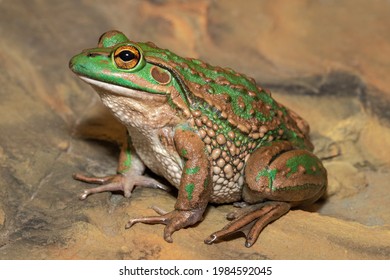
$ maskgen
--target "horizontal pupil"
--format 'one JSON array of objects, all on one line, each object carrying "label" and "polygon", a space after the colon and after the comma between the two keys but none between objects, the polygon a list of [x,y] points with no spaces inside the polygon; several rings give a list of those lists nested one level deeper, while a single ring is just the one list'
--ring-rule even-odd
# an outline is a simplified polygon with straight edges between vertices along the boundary
[{"label": "horizontal pupil", "polygon": [[131,51],[127,50],[126,50],[124,51],[123,51],[119,53],[119,57],[125,62],[131,61],[131,60],[135,58],[135,56]]}]

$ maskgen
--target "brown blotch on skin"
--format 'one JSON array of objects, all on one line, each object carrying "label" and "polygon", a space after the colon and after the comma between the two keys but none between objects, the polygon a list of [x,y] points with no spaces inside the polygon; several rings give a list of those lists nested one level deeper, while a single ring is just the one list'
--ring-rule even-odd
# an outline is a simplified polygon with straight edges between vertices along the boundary
[{"label": "brown blotch on skin", "polygon": [[221,150],[219,149],[214,149],[211,154],[212,159],[216,160],[217,159],[218,159],[221,154]]},{"label": "brown blotch on skin", "polygon": [[197,110],[195,111],[192,112],[192,113],[194,117],[198,117],[201,116],[201,111]]},{"label": "brown blotch on skin", "polygon": [[238,124],[237,127],[238,129],[245,133],[249,133],[250,132],[248,128],[244,125],[240,124]]},{"label": "brown blotch on skin", "polygon": [[209,120],[206,122],[206,126],[210,128],[212,128],[213,124],[211,120]]},{"label": "brown blotch on skin", "polygon": [[256,97],[257,94],[256,93],[252,91],[249,91],[247,92],[249,96],[254,97]]},{"label": "brown blotch on skin", "polygon": [[230,83],[225,77],[221,76],[217,78],[216,77],[215,81],[217,84],[222,85],[230,85]]},{"label": "brown blotch on skin", "polygon": [[207,135],[212,138],[215,137],[215,131],[211,129],[208,129],[207,131]]},{"label": "brown blotch on skin", "polygon": [[225,144],[226,142],[226,138],[223,134],[219,134],[217,137],[217,143],[221,145]]},{"label": "brown blotch on skin", "polygon": [[202,139],[206,137],[207,134],[205,130],[204,129],[200,129],[198,133],[199,133],[199,135]]},{"label": "brown blotch on skin", "polygon": [[239,107],[243,110],[245,110],[246,106],[244,101],[242,97],[243,96],[239,96],[237,102]]},{"label": "brown blotch on skin", "polygon": [[195,123],[198,127],[202,127],[203,125],[202,121],[200,119],[196,119],[195,122]]},{"label": "brown blotch on skin", "polygon": [[171,75],[164,70],[156,66],[151,68],[151,75],[158,83],[163,84],[168,84],[171,80]]}]

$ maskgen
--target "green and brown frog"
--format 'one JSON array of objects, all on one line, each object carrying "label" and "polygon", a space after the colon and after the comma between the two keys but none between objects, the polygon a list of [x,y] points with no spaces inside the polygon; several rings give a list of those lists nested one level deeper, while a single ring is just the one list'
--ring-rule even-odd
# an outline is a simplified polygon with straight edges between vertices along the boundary
[{"label": "green and brown frog", "polygon": [[270,92],[258,86],[253,79],[229,69],[212,66],[200,60],[180,57],[168,50],[159,48],[152,43],[131,42],[122,32],[108,31],[100,37],[97,48],[87,49],[70,60],[70,69],[96,90],[102,101],[128,130],[128,140],[121,151],[117,174],[105,177],[92,177],[76,174],[76,179],[90,183],[103,184],[99,187],[85,190],[80,198],[85,199],[89,194],[107,191],[121,191],[129,198],[135,186],[166,188],[155,179],[143,175],[146,167],[163,177],[178,189],[178,197],[173,211],[167,212],[157,209],[158,215],[131,219],[125,227],[129,228],[136,223],[165,224],[164,239],[172,243],[172,234],[176,231],[195,224],[201,220],[208,204],[236,203],[241,209],[228,216],[231,221],[222,229],[211,234],[204,242],[210,244],[221,240],[236,232],[243,232],[246,237],[246,247],[252,246],[265,226],[288,212],[291,208],[313,203],[321,197],[327,187],[327,173],[320,160],[312,153],[313,147],[309,139],[309,126],[302,118],[273,99]]}]

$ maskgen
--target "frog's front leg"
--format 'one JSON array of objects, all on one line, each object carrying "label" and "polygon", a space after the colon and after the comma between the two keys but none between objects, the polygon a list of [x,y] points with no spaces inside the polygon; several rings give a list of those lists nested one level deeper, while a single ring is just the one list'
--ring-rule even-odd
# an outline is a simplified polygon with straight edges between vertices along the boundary
[{"label": "frog's front leg", "polygon": [[205,242],[210,244],[231,234],[237,232],[243,232],[246,236],[246,246],[249,247],[255,243],[260,233],[268,224],[284,215],[293,207],[300,206],[312,203],[321,197],[324,192],[327,185],[327,173],[320,160],[309,151],[294,149],[292,145],[288,142],[280,141],[282,142],[276,142],[269,146],[259,148],[249,158],[245,168],[245,176],[246,184],[243,190],[243,199],[248,203],[252,204],[229,216],[233,221],[231,222],[221,230],[212,234]]},{"label": "frog's front leg", "polygon": [[194,224],[201,220],[211,195],[210,162],[205,152],[205,145],[196,133],[179,127],[175,132],[174,140],[176,149],[185,162],[179,188],[177,201],[175,205],[175,210],[168,213],[160,213],[160,216],[144,217],[131,219],[126,226],[128,229],[136,223],[157,224],[165,224],[164,239],[168,242],[172,242],[171,234],[180,229]]},{"label": "frog's front leg", "polygon": [[130,137],[128,140],[121,148],[121,152],[119,158],[119,162],[117,170],[117,174],[103,177],[98,177],[88,176],[77,173],[73,175],[74,179],[88,183],[103,185],[101,186],[84,190],[80,197],[81,201],[85,199],[91,194],[109,191],[113,192],[116,191],[122,191],[125,197],[130,197],[135,186],[142,186],[162,189],[165,190],[169,190],[169,188],[152,178],[144,176],[145,166],[136,153],[131,143]]}]

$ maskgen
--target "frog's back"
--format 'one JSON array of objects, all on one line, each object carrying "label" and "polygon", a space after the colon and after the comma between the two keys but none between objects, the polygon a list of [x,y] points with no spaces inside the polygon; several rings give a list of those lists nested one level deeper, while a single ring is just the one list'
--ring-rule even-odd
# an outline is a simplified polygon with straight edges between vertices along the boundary
[{"label": "frog's back", "polygon": [[[152,43],[143,43],[142,47],[147,61],[169,70],[179,83],[181,90],[180,102],[175,102],[178,107],[186,107],[181,109],[190,111],[195,120],[196,127],[210,132],[210,120],[213,124],[215,129],[218,125],[218,130],[214,130],[211,134],[227,136],[228,131],[239,137],[233,141],[246,142],[254,142],[257,147],[276,140],[286,140],[292,143],[298,148],[312,150],[313,147],[309,140],[309,125],[295,113],[275,101],[271,96],[270,92],[257,85],[254,79],[228,68],[223,68],[216,66],[212,66],[200,60],[180,57],[168,50],[158,48]],[[203,122],[207,116],[209,122],[209,127],[206,122],[201,124],[203,116]]]}]

